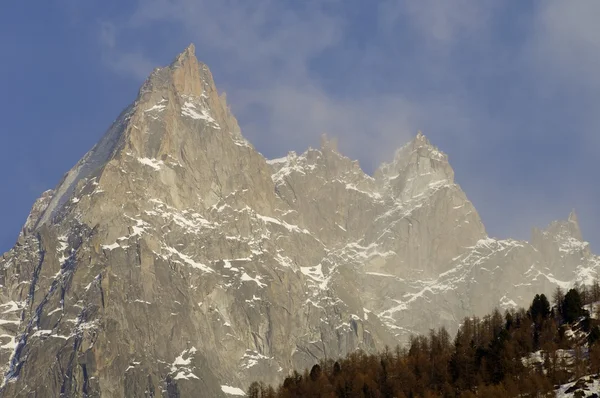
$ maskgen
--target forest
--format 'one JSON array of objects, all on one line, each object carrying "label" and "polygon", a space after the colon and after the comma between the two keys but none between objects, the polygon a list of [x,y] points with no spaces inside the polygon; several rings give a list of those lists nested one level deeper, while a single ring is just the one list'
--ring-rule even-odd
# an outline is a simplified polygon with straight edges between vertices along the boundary
[{"label": "forest", "polygon": [[[259,382],[252,383],[246,394],[251,398],[334,397],[352,398],[373,397],[421,398],[436,397],[554,397],[557,387],[586,375],[600,375],[600,284],[596,281],[590,286],[576,286],[566,292],[557,287],[550,300],[543,294],[535,295],[528,309],[509,309],[503,313],[497,309],[482,318],[465,318],[454,339],[445,328],[429,331],[428,335],[412,336],[405,347],[386,348],[377,355],[357,351],[340,360],[325,360],[301,372],[295,371],[278,386],[269,386]],[[594,393],[586,395],[577,390],[574,396],[599,396]]]}]

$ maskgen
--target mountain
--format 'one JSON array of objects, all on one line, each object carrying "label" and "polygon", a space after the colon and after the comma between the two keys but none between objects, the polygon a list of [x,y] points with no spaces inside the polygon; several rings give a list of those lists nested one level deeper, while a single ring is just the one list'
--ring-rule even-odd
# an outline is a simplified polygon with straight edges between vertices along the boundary
[{"label": "mountain", "polygon": [[276,384],[291,370],[309,367],[321,358],[338,358],[359,348],[371,353],[407,340],[409,334],[443,326],[454,332],[463,316],[485,314],[495,306],[506,307],[528,304],[532,292],[551,293],[555,287],[588,281],[596,275],[600,262],[582,239],[576,215],[532,233],[531,242],[491,239],[474,208],[456,182],[448,158],[420,133],[369,177],[356,162],[338,153],[335,143],[324,137],[320,148],[272,160],[265,159],[244,137],[223,96],[219,94],[208,67],[197,60],[191,45],[169,66],[154,70],[142,87],[136,100],[120,115],[101,140],[64,177],[55,189],[44,193],[34,205],[15,246],[0,259],[0,366],[4,375],[1,396],[86,396],[90,397],[199,396],[213,397],[240,394],[254,379]]}]

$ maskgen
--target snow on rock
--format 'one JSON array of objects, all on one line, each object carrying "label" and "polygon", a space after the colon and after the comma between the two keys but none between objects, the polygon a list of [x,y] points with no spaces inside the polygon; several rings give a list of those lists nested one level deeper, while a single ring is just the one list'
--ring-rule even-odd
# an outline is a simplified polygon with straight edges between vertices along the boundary
[{"label": "snow on rock", "polygon": [[65,251],[69,248],[68,241],[68,237],[64,235],[62,235],[58,237],[58,239],[59,245],[56,250],[57,250],[57,254],[59,255],[59,263],[62,264],[69,258],[65,255]]},{"label": "snow on rock", "polygon": [[252,148],[251,144],[245,139],[233,136],[232,138],[235,145],[242,147],[245,147]]},{"label": "snow on rock", "polygon": [[326,280],[322,269],[322,265],[320,263],[319,265],[312,267],[301,267],[300,270],[303,274],[307,276],[316,282],[321,283],[325,282]]},{"label": "snow on rock", "polygon": [[563,239],[558,240],[559,246],[559,251],[566,253],[570,253],[577,252],[584,250],[589,247],[589,242],[581,241],[571,236],[568,236]]},{"label": "snow on rock", "polygon": [[382,196],[381,194],[377,192],[371,192],[364,190],[360,189],[354,184],[347,183],[346,185],[346,189],[355,191],[367,196],[371,197],[372,199],[379,200],[383,197]]},{"label": "snow on rock", "polygon": [[538,275],[545,277],[546,279],[552,283],[561,287],[562,289],[567,290],[572,286],[572,282],[568,281],[562,281],[557,279],[551,274],[547,274],[543,273],[540,271],[538,271]]},{"label": "snow on rock", "polygon": [[510,299],[505,295],[500,299],[500,307],[504,309],[511,308],[517,308],[518,306],[515,301],[514,301]]},{"label": "snow on rock", "polygon": [[8,340],[7,342],[1,345],[0,344],[0,349],[5,349],[13,351],[17,346],[16,339],[15,341],[15,336],[6,334],[2,334],[1,336],[0,334],[0,341]]},{"label": "snow on rock", "polygon": [[598,277],[598,263],[592,266],[586,267],[582,265],[578,265],[575,272],[575,276],[574,281],[582,285],[586,285],[591,286]]},{"label": "snow on rock", "polygon": [[172,207],[157,199],[150,199],[149,202],[153,204],[153,209],[145,212],[147,214],[151,216],[158,216],[166,220],[172,221],[186,233],[197,234],[201,232],[201,230],[215,227],[198,213],[186,210],[180,211],[176,208]]},{"label": "snow on rock", "polygon": [[[195,347],[192,347],[191,349],[185,350],[175,359],[171,368],[172,371],[176,370],[177,366],[183,366],[190,365],[191,363],[191,355],[195,354],[197,351]],[[184,357],[188,357],[185,360]]]},{"label": "snow on rock", "polygon": [[357,242],[353,242],[348,244],[342,249],[338,252],[341,258],[347,261],[367,261],[373,258],[380,257],[384,258],[397,255],[394,251],[380,251],[379,247],[376,243],[372,243],[367,246],[363,246]]},{"label": "snow on rock", "polygon": [[170,254],[171,261],[180,263],[180,260],[173,259],[173,255],[179,257],[184,263],[189,265],[194,268],[202,271],[208,273],[214,273],[214,270],[204,264],[195,261],[190,257],[180,252],[176,249],[168,246],[162,246],[163,249]]},{"label": "snow on rock", "polygon": [[282,157],[280,158],[272,159],[265,161],[270,165],[272,165],[284,163],[287,161],[287,157]]},{"label": "snow on rock", "polygon": [[293,151],[288,154],[286,158],[279,159],[275,162],[271,161],[270,165],[280,167],[271,177],[273,181],[276,185],[284,184],[287,177],[295,173],[298,173],[306,176],[307,172],[315,170],[316,165],[312,164],[308,164],[306,156],[299,156]]},{"label": "snow on rock", "polygon": [[258,364],[262,360],[272,360],[272,357],[268,357],[257,352],[251,350],[247,350],[245,354],[242,356],[241,361],[242,362],[240,366],[243,369],[248,369],[253,367]]},{"label": "snow on rock", "polygon": [[309,230],[299,228],[297,225],[292,225],[287,223],[287,222],[276,219],[271,217],[265,216],[258,214],[256,214],[257,218],[261,220],[266,223],[274,224],[279,225],[287,229],[288,231],[293,232],[298,232],[306,234],[310,234]]},{"label": "snow on rock", "polygon": [[150,225],[146,222],[140,219],[133,219],[136,223],[136,225],[132,226],[132,232],[130,236],[128,237],[132,237],[141,236],[141,234],[146,232],[146,230]]},{"label": "snow on rock", "polygon": [[57,308],[56,308],[53,310],[49,312],[48,313],[47,315],[49,316],[57,312],[63,311],[61,310],[63,309],[59,307]]},{"label": "snow on rock", "polygon": [[250,277],[246,272],[244,272],[241,277],[241,280],[244,282],[251,282],[249,281],[255,282],[258,286],[260,288],[264,287],[267,285],[265,283],[261,282],[262,277],[258,275],[254,278]]},{"label": "snow on rock", "polygon": [[104,245],[103,244],[102,249],[107,250],[112,250],[122,247],[116,242],[110,245]]},{"label": "snow on rock", "polygon": [[183,96],[186,100],[181,108],[181,115],[197,120],[204,120],[208,122],[211,126],[217,129],[221,129],[217,122],[210,114],[208,110],[202,105],[200,100],[192,96]]},{"label": "snow on rock", "polygon": [[174,380],[188,380],[192,378],[195,379],[199,379],[199,377],[194,374],[193,373],[186,370],[181,370],[183,371],[179,371],[174,377],[173,376]]},{"label": "snow on rock", "polygon": [[530,353],[527,357],[521,358],[521,362],[522,362],[524,366],[531,367],[542,364],[544,363],[543,352],[542,350],[538,350],[538,351]]},{"label": "snow on rock", "polygon": [[[579,396],[592,396],[591,394],[600,392],[600,379],[598,379],[598,376],[590,376],[592,375],[583,377],[576,381],[565,384],[560,386],[555,390],[556,398],[573,398]],[[581,395],[576,393],[580,391],[585,394]]]},{"label": "snow on rock", "polygon": [[150,108],[147,109],[143,112],[150,112],[154,111],[159,112],[163,111],[166,107],[166,105],[163,105],[168,101],[164,98],[162,99]]},{"label": "snow on rock", "polygon": [[142,158],[137,158],[137,161],[142,164],[150,167],[157,171],[161,169],[164,164],[164,162],[160,160],[149,158],[144,157]]},{"label": "snow on rock", "polygon": [[64,336],[56,334],[53,334],[53,330],[39,330],[37,331],[30,336],[32,337],[45,338],[49,337],[58,338],[65,340],[69,340],[69,339],[74,336]]},{"label": "snow on rock", "polygon": [[246,396],[245,392],[242,389],[225,385],[222,385],[221,388],[222,391],[226,394],[234,396]]},{"label": "snow on rock", "polygon": [[126,372],[130,370],[130,369],[134,369],[136,366],[140,364],[140,362],[135,362],[135,361],[131,363],[125,371]]},{"label": "snow on rock", "polygon": [[9,301],[9,302],[0,305],[0,309],[4,309],[5,307],[9,307],[3,311],[0,313],[5,314],[18,311],[22,309],[26,303],[25,301],[17,302],[13,301]]},{"label": "snow on rock", "polygon": [[198,351],[194,346],[189,349],[185,350],[175,359],[170,368],[171,373],[177,373],[174,377],[175,380],[180,380],[199,379],[199,377],[194,374],[193,371],[196,367],[190,367],[192,360],[192,356]]},{"label": "snow on rock", "polygon": [[159,112],[165,109],[167,107],[163,105],[155,105],[150,108],[144,111],[146,112],[157,111]]}]

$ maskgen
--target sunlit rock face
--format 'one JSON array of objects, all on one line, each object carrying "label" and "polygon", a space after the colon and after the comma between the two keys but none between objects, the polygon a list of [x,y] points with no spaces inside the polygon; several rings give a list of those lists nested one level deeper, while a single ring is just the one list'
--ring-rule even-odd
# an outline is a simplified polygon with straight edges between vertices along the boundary
[{"label": "sunlit rock face", "polygon": [[493,308],[526,305],[533,294],[592,280],[600,263],[582,239],[575,214],[542,230],[534,230],[531,242],[490,239],[476,211],[456,182],[448,159],[420,133],[370,176],[336,149],[335,143],[324,137],[320,148],[268,161],[245,140],[207,66],[197,61],[191,45],[169,66],[155,70],[141,88],[138,98],[120,115],[101,140],[63,179],[55,189],[44,193],[35,204],[14,248],[0,258],[0,364],[3,374],[1,396],[177,397],[196,396],[216,397],[237,395],[254,380],[277,383],[292,370],[310,366],[320,359],[340,357],[359,349],[371,352],[405,342],[409,335],[445,325],[454,332],[463,316],[485,314]]}]

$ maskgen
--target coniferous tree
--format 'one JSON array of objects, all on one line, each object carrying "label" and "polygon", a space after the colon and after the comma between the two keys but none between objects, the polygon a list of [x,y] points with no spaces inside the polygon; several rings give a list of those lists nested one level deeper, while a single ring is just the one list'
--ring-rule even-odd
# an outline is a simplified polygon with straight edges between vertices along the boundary
[{"label": "coniferous tree", "polygon": [[529,313],[533,321],[537,325],[550,316],[550,304],[544,294],[536,295],[529,309]]},{"label": "coniferous tree", "polygon": [[[413,336],[405,349],[399,346],[393,351],[387,348],[377,356],[357,351],[338,361],[324,360],[301,373],[293,372],[276,391],[262,383],[253,383],[248,390],[248,396],[255,398],[336,397],[397,397],[401,398],[450,397],[549,397],[554,395],[554,385],[572,381],[574,377],[600,371],[600,321],[587,317],[581,322],[572,323],[585,314],[578,289],[571,289],[562,299],[560,305],[562,317],[571,324],[561,323],[561,319],[553,317],[547,298],[543,295],[536,295],[527,312],[523,309],[506,311],[503,317],[497,309],[482,318],[465,318],[453,341],[446,329],[430,330],[429,335]],[[589,324],[589,334],[585,335],[585,323]]]},{"label": "coniferous tree", "polygon": [[583,315],[583,311],[581,298],[578,291],[575,289],[570,289],[565,296],[562,305],[562,316],[565,322],[569,323],[573,322]]}]

